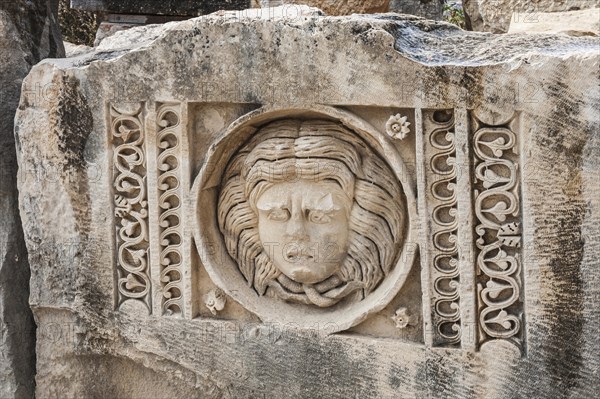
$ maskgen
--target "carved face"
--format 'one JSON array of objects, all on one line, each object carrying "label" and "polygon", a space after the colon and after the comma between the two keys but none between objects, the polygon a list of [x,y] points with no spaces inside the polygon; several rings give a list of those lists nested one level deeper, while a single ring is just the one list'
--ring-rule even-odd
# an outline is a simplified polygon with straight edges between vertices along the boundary
[{"label": "carved face", "polygon": [[321,181],[300,180],[296,182],[275,184],[264,192],[257,201],[258,217],[258,230],[261,243],[277,269],[294,281],[305,284],[314,284],[329,278],[340,269],[347,253],[349,225],[349,213],[353,202],[337,183]]},{"label": "carved face", "polygon": [[242,146],[228,164],[219,198],[218,221],[229,253],[236,262],[241,273],[258,295],[268,294],[287,301],[322,307],[332,306],[343,300],[360,300],[374,290],[390,271],[402,241],[404,209],[402,190],[391,170],[363,141],[340,123],[323,120],[292,120],[276,121],[260,128],[249,142]]}]

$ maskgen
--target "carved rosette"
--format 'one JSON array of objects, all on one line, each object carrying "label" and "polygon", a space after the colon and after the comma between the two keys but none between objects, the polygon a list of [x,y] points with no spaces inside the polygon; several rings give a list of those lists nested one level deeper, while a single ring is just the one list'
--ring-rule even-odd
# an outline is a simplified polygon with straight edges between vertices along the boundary
[{"label": "carved rosette", "polygon": [[430,226],[431,230],[429,248],[432,255],[430,270],[433,335],[433,346],[452,346],[460,343],[461,337],[459,289],[459,275],[457,235],[458,228],[457,209],[457,194],[456,190],[457,180],[456,151],[454,124],[454,116],[452,110],[440,110],[436,111],[424,111],[425,133],[427,138],[426,147],[428,163],[427,171],[428,207],[431,222]]},{"label": "carved rosette", "polygon": [[480,344],[495,339],[505,339],[514,342],[517,346],[522,347],[523,337],[523,313],[521,264],[520,249],[521,244],[519,171],[517,149],[517,136],[513,130],[514,120],[501,126],[488,126],[473,117],[474,132],[473,138],[475,187],[474,194],[477,223],[475,233],[479,237],[476,242],[477,279]]},{"label": "carved rosette", "polygon": [[182,251],[180,175],[181,171],[180,161],[181,155],[181,114],[179,105],[163,104],[157,109],[157,144],[158,148],[157,163],[158,173],[159,227],[160,279],[161,285],[162,313],[168,315],[181,315],[183,307],[182,266]]},{"label": "carved rosette", "polygon": [[148,211],[146,177],[147,173],[146,162],[146,157],[144,149],[143,103],[136,104],[110,105],[110,129],[113,153],[113,169],[114,209],[116,232],[115,241],[117,249],[116,261],[117,283],[117,307],[121,306],[126,300],[140,300],[151,312],[150,295],[151,281],[149,276],[148,253],[149,242],[148,227]]}]

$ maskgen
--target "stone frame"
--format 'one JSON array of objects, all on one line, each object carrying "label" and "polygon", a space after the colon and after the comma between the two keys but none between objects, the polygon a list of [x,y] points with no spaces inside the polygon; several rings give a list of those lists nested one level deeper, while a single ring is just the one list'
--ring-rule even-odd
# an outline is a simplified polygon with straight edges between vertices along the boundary
[{"label": "stone frame", "polygon": [[[210,149],[202,160],[187,160],[197,167],[185,163],[184,148],[193,147],[191,119],[188,114],[195,103],[158,102],[149,109],[142,101],[134,113],[118,115],[113,104],[108,105],[114,150],[118,153],[119,145],[113,142],[118,133],[114,123],[120,119],[136,120],[142,135],[146,132],[147,140],[139,139],[140,153],[148,159],[141,163],[149,181],[147,198],[136,205],[145,216],[146,239],[141,241],[142,249],[156,248],[146,260],[148,270],[137,278],[116,258],[116,287],[131,287],[133,294],[128,297],[121,288],[115,291],[117,309],[127,299],[141,299],[150,312],[189,318],[211,316],[201,309],[206,305],[215,317],[229,297],[266,323],[296,324],[301,328],[318,326],[328,333],[344,331],[352,328],[389,305],[399,292],[415,262],[415,253],[420,252],[423,330],[425,345],[475,350],[490,340],[501,339],[513,342],[521,351],[526,352],[519,234],[520,228],[518,156],[503,157],[507,151],[518,152],[519,115],[508,116],[502,123],[486,124],[488,115],[463,109],[415,109],[414,117],[416,169],[412,171],[392,143],[400,141],[411,133],[410,123],[399,114],[390,116],[386,125],[376,128],[362,118],[359,111],[321,105],[301,108],[253,107],[235,112],[209,145]],[[320,117],[339,121],[356,131],[381,153],[385,153],[405,192],[409,227],[398,264],[391,276],[392,283],[381,284],[385,293],[356,306],[314,310],[293,306],[267,298],[258,298],[247,287],[227,252],[211,209],[216,208],[215,189],[220,175],[236,146],[252,134],[255,126],[284,117]],[[199,297],[198,267],[204,267],[216,289]],[[503,167],[518,173],[510,176],[507,195],[495,188],[503,177],[492,170]],[[455,141],[460,130],[474,134],[472,141],[460,146]],[[115,194],[115,211],[118,219],[123,207],[123,192]],[[503,195],[514,199],[513,209],[502,211]],[[496,207],[487,207],[478,199],[482,196],[496,198]],[[485,257],[486,248],[507,259],[499,262]],[[508,288],[507,283],[514,289],[511,299],[501,298]],[[502,266],[506,260],[516,265],[503,274]],[[491,223],[483,216],[486,212],[498,223]],[[492,153],[473,149],[473,145],[486,148]],[[123,246],[116,234],[116,248]],[[189,175],[189,191],[183,179]],[[493,136],[491,140],[482,140],[479,136]],[[412,187],[417,187],[418,197],[413,194]],[[510,222],[500,224],[510,214]],[[460,186],[465,194],[456,194]],[[193,217],[193,223],[182,221]],[[222,272],[223,264],[230,271]]]}]

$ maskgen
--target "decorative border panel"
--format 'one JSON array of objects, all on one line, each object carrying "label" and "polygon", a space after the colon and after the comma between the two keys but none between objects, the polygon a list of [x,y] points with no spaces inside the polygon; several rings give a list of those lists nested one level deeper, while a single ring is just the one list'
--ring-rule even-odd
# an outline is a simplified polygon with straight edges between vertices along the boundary
[{"label": "decorative border panel", "polygon": [[516,130],[513,126],[518,126],[518,117],[514,117],[509,121],[501,125],[488,125],[472,114],[471,122],[472,130],[474,193],[474,208],[476,219],[476,254],[479,340],[480,345],[492,340],[501,339],[510,341],[524,350],[524,321],[521,252],[521,198],[519,180],[520,172]]},{"label": "decorative border panel", "polygon": [[[476,111],[445,109],[415,109],[417,161],[422,167],[418,169],[419,207],[423,220],[421,235],[422,284],[426,342],[427,346],[475,350],[493,340],[507,340],[525,350],[523,274],[521,255],[521,197],[518,140],[519,115],[492,124]],[[194,296],[184,281],[186,258],[192,259],[186,252],[183,209],[187,178],[183,149],[187,144],[183,121],[187,112],[180,103],[156,103],[152,111],[146,111],[144,102],[109,105],[110,141],[113,151],[112,168],[113,173],[116,259],[116,308],[128,300],[142,301],[151,314],[154,301],[154,314],[183,316]],[[406,139],[410,130],[407,118],[399,114],[391,117],[386,126],[386,133],[398,141]],[[156,248],[151,257],[149,247]]]},{"label": "decorative border panel", "polygon": [[423,288],[430,290],[429,295],[431,310],[432,346],[459,346],[461,341],[461,325],[459,288],[460,284],[459,269],[458,227],[457,210],[457,182],[456,147],[454,127],[455,123],[453,110],[422,110],[423,120],[425,179],[425,193],[428,224],[426,255],[429,280],[429,284]]},{"label": "decorative border panel", "polygon": [[147,174],[146,157],[144,146],[145,134],[143,120],[143,103],[123,104],[110,104],[110,137],[113,153],[112,167],[113,173],[112,180],[114,191],[115,239],[116,249],[117,309],[127,300],[135,300],[143,302],[151,313],[151,282],[149,270],[149,253],[148,210],[146,178]]},{"label": "decorative border panel", "polygon": [[183,242],[182,220],[181,169],[181,140],[182,134],[181,111],[181,104],[163,104],[158,107],[156,114],[157,132],[157,156],[158,182],[157,186],[158,194],[159,261],[160,265],[161,303],[162,313],[166,315],[176,315],[181,316],[183,312],[183,269],[183,252],[182,248]]}]

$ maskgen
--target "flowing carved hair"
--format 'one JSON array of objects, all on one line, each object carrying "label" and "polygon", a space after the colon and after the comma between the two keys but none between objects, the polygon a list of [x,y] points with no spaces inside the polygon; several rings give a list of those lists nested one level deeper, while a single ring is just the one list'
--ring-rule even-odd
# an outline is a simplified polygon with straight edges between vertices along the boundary
[{"label": "flowing carved hair", "polygon": [[375,154],[363,141],[341,124],[324,120],[288,120],[271,122],[258,130],[255,134],[230,161],[225,172],[218,207],[218,220],[229,254],[235,259],[242,274],[259,295],[264,295],[270,281],[277,278],[280,274],[261,244],[258,231],[258,215],[255,205],[260,196],[274,184],[299,179],[336,182],[353,201],[349,221],[349,246],[347,255],[337,276],[344,282],[356,281],[361,283],[365,295],[371,292],[392,269],[403,238],[405,209],[401,187],[388,165]]}]

